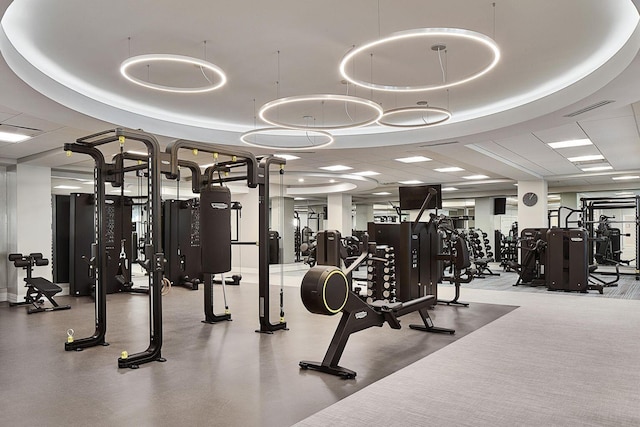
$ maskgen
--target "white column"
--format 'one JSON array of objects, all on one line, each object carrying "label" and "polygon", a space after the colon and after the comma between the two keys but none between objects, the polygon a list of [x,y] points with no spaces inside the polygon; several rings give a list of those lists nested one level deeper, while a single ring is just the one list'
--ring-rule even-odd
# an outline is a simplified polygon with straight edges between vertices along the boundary
[{"label": "white column", "polygon": [[494,198],[475,198],[475,216],[474,223],[476,228],[481,230],[487,234],[490,241],[493,239],[494,229]]},{"label": "white column", "polygon": [[286,197],[273,197],[271,200],[271,229],[277,231],[280,236],[280,261],[284,264],[295,262],[294,239],[295,226],[293,221],[294,217],[294,199]]},{"label": "white column", "polygon": [[327,229],[340,231],[343,236],[351,236],[353,227],[352,212],[352,199],[351,195],[343,194],[327,194]]},{"label": "white column", "polygon": [[[542,180],[536,181],[518,181],[518,226],[520,232],[527,228],[544,228],[548,227],[548,215],[547,217],[548,205],[547,199],[548,187],[547,182]],[[527,194],[529,205],[525,204],[523,198]],[[532,203],[535,198],[535,203]]]},{"label": "white column", "polygon": [[[560,205],[564,207],[574,209],[578,209],[578,204],[579,202],[577,193],[560,193],[561,198]],[[560,214],[560,227],[565,227],[565,222],[566,218],[570,215],[570,221],[576,221],[581,217],[576,213],[569,215],[572,213],[567,209],[561,209]],[[568,226],[570,228],[576,228],[578,223],[569,223]]]},{"label": "white column", "polygon": [[[7,195],[8,253],[19,253],[26,254],[38,252],[51,261],[52,235],[51,169],[47,167],[34,166],[25,164],[18,164],[7,169]],[[7,264],[7,299],[12,302],[18,302],[23,300],[25,295],[24,288],[26,273],[24,269],[17,269],[11,264]],[[50,263],[47,267],[36,267],[33,272],[34,276],[52,280],[52,268]]]},{"label": "white column", "polygon": [[352,227],[356,230],[363,231],[367,231],[367,224],[374,221],[374,214],[373,205],[367,204],[356,204],[356,213],[354,227]]},{"label": "white column", "polygon": [[7,258],[9,253],[8,246],[8,239],[7,235],[8,231],[7,216],[8,205],[7,200],[7,170],[5,166],[0,166],[0,279],[0,301],[6,301],[7,297],[8,269],[14,270],[13,263],[10,263]]}]

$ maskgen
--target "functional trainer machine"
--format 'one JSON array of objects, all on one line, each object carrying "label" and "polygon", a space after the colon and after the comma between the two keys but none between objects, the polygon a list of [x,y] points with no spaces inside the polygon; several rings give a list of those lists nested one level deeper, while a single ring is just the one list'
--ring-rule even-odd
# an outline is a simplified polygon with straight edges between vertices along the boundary
[{"label": "functional trainer machine", "polygon": [[[354,292],[349,277],[352,271],[365,262],[370,266],[389,267],[391,258],[376,257],[377,243],[364,238],[361,243],[361,255],[344,271],[338,267],[321,265],[313,267],[305,274],[301,286],[301,297],[304,305],[310,312],[325,315],[334,315],[341,312],[342,316],[328,349],[322,362],[302,361],[298,365],[303,369],[310,369],[338,376],[344,379],[355,378],[356,372],[338,365],[350,335],[374,326],[382,326],[387,322],[392,329],[401,329],[399,317],[416,311],[420,314],[423,324],[410,325],[410,328],[427,332],[436,332],[454,334],[454,330],[434,326],[427,309],[435,304],[435,296],[427,295],[404,302],[390,302],[378,300],[367,303]],[[429,199],[434,195],[430,192],[416,221],[417,223]],[[334,245],[340,245],[339,241],[334,239]],[[339,249],[331,252],[337,253]]]},{"label": "functional trainer machine", "polygon": [[[22,268],[26,270],[27,275],[24,279],[27,289],[24,302],[10,303],[10,306],[25,305],[30,305],[34,307],[27,307],[27,313],[30,314],[38,312],[63,310],[72,308],[68,305],[60,306],[52,297],[63,290],[59,286],[42,277],[32,277],[33,266],[45,266],[49,264],[48,259],[43,258],[42,253],[32,253],[28,255],[23,255],[19,253],[13,253],[8,256],[9,261],[13,262],[15,267]],[[42,307],[43,302],[42,297],[46,297],[53,307]]]}]

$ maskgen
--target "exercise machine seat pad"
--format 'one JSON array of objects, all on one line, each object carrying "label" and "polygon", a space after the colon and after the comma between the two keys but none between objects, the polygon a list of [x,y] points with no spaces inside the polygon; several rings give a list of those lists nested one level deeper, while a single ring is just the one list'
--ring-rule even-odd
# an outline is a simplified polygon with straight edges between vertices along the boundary
[{"label": "exercise machine seat pad", "polygon": [[40,277],[33,277],[25,280],[26,282],[45,294],[53,295],[63,290],[57,285],[44,278]]},{"label": "exercise machine seat pad", "polygon": [[309,312],[317,314],[332,315],[339,313],[345,307],[350,291],[349,281],[341,269],[331,266],[318,265],[311,268],[305,275],[302,281],[301,288],[301,294],[302,302]]}]

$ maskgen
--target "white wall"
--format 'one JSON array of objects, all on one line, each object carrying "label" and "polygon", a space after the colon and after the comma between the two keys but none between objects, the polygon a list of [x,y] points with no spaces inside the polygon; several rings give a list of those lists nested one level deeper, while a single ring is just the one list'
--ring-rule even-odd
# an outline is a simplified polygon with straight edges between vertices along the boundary
[{"label": "white wall", "polygon": [[7,170],[5,166],[0,166],[0,279],[0,301],[6,301],[7,297],[8,269],[14,269],[13,265],[8,262],[7,258],[9,253],[8,248],[8,236],[7,211],[8,207],[7,198]]},{"label": "white wall", "polygon": [[[9,233],[7,237],[9,253],[15,252],[26,254],[37,252],[42,253],[44,258],[51,260],[52,242],[52,211],[51,188],[51,168],[18,164],[7,169],[7,221]],[[9,301],[15,302],[22,301],[24,297],[24,278],[27,274],[23,269],[7,268],[7,297]],[[52,267],[50,263],[48,267],[36,267],[33,274],[52,281]]]},{"label": "white wall", "polygon": [[[259,232],[258,209],[258,188],[250,189],[245,193],[232,193],[232,200],[240,202],[242,206],[241,217],[239,220],[239,240],[247,242],[257,242]],[[240,273],[244,270],[254,272],[258,272],[258,265],[259,247],[251,245],[232,245],[232,273]],[[236,236],[235,218],[235,214],[232,210],[232,236]]]},{"label": "white wall", "polygon": [[[519,231],[529,228],[542,228],[548,226],[548,203],[547,199],[548,189],[546,181],[539,180],[537,181],[518,181],[518,215]],[[533,206],[526,206],[522,200],[523,196],[528,192],[532,192],[536,194],[538,198],[537,203]]]}]

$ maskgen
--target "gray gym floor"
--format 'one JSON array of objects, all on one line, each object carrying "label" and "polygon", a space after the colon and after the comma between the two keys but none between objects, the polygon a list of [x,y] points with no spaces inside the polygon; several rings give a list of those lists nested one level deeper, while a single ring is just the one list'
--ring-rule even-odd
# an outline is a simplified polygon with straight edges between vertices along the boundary
[{"label": "gray gym floor", "polygon": [[[148,342],[148,296],[138,294],[117,294],[108,296],[108,347],[91,348],[80,352],[65,352],[66,329],[73,328],[77,339],[93,333],[94,302],[89,298],[58,297],[59,303],[73,305],[71,310],[27,315],[24,308],[0,304],[0,385],[1,419],[3,425],[127,425],[288,426],[415,362],[514,310],[516,306],[477,303],[468,308],[439,306],[430,313],[436,325],[456,329],[456,335],[431,334],[410,330],[406,325],[420,321],[416,313],[402,317],[402,330],[392,330],[387,326],[368,329],[352,336],[340,364],[358,372],[355,380],[344,380],[324,374],[298,369],[299,360],[322,360],[339,319],[307,313],[300,300],[298,286],[303,272],[285,272],[285,311],[290,330],[264,335],[253,332],[258,326],[258,298],[255,277],[247,273],[240,286],[228,286],[226,290],[234,321],[211,325],[203,323],[203,292],[174,287],[163,299],[164,325],[163,355],[168,362],[142,365],[139,370],[117,369],[117,358],[122,350],[133,353],[146,349]],[[277,321],[278,277],[272,276],[272,321]],[[217,311],[223,311],[221,286],[215,286]]]}]

